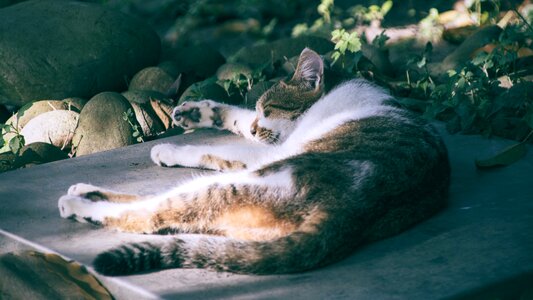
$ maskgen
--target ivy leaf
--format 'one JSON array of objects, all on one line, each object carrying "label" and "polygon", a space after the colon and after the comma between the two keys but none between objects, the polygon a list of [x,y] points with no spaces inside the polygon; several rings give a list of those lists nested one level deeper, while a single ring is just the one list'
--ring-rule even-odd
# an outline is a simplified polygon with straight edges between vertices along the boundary
[{"label": "ivy leaf", "polygon": [[519,160],[524,157],[527,152],[526,142],[522,142],[517,144],[512,145],[504,149],[492,157],[486,159],[476,160],[475,164],[478,169],[487,169],[509,165]]},{"label": "ivy leaf", "polygon": [[24,137],[21,135],[16,135],[10,140],[9,145],[10,148],[13,153],[18,155],[19,152],[24,145],[25,143]]}]

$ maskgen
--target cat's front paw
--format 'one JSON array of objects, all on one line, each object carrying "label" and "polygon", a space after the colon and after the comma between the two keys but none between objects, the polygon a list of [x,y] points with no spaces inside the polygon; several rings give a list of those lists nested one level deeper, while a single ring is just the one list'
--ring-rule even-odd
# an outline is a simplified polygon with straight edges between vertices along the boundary
[{"label": "cat's front paw", "polygon": [[178,164],[176,157],[178,150],[178,146],[171,144],[160,144],[155,146],[151,150],[151,158],[154,163],[160,166],[168,166],[166,167],[175,166]]},{"label": "cat's front paw", "polygon": [[219,128],[223,127],[223,110],[222,105],[210,100],[201,100],[203,101],[191,102],[185,102],[175,108],[174,109],[172,115],[173,123],[185,129],[200,128],[208,128],[215,127]]}]

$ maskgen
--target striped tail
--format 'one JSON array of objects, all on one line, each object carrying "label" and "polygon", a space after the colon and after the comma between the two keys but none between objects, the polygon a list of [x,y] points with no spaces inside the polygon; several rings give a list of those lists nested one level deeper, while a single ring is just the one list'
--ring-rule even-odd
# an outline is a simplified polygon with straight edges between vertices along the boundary
[{"label": "striped tail", "polygon": [[345,255],[337,255],[341,248],[332,248],[331,241],[317,233],[310,233],[296,232],[290,235],[270,241],[246,241],[218,236],[197,235],[187,234],[157,242],[147,242],[126,244],[99,254],[94,261],[94,266],[97,271],[105,275],[123,275],[169,268],[203,268],[240,273],[269,274],[298,272],[314,268],[330,261],[331,250],[335,250],[333,257],[341,258]]}]

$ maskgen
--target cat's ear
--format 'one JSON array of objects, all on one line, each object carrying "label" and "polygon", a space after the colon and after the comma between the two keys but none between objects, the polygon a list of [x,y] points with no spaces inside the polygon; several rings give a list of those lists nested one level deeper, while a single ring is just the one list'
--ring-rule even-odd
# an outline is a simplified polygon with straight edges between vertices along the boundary
[{"label": "cat's ear", "polygon": [[316,52],[306,47],[300,54],[298,64],[293,77],[291,80],[302,80],[306,81],[312,85],[315,89],[319,89],[322,83],[324,70],[323,60]]}]

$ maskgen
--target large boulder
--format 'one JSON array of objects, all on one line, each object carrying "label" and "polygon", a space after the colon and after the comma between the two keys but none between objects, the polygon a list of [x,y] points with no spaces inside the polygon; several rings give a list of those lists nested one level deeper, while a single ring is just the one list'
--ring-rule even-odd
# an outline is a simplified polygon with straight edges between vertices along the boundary
[{"label": "large boulder", "polygon": [[[133,130],[132,126],[123,118],[131,108],[130,104],[122,95],[112,92],[104,92],[95,96],[89,100],[80,113],[78,125],[75,131],[72,141],[76,156],[84,155],[126,146],[134,143]],[[137,125],[134,116],[131,124]]]},{"label": "large boulder", "polygon": [[38,0],[24,2],[0,9],[0,103],[21,106],[36,99],[61,99],[73,96],[89,98],[100,91],[117,91],[126,89],[127,78],[131,78],[136,72],[147,66],[157,64],[160,52],[160,41],[156,33],[141,21],[132,17],[96,4],[79,2]]}]

